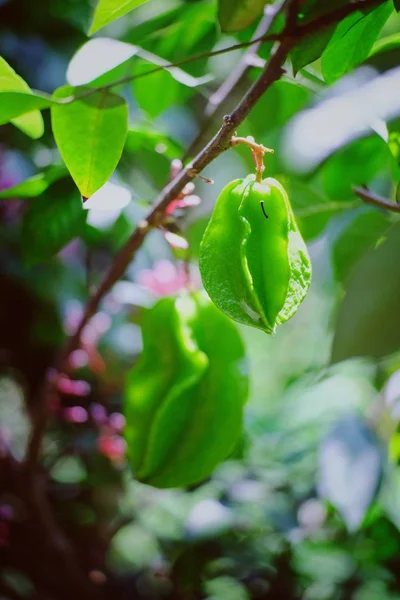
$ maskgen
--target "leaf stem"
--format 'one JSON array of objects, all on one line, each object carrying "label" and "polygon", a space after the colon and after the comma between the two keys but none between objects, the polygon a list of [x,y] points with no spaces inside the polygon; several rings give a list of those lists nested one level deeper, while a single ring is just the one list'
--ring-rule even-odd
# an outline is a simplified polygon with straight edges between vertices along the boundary
[{"label": "leaf stem", "polygon": [[255,142],[254,138],[250,136],[246,138],[233,136],[231,139],[230,144],[231,146],[235,146],[241,144],[245,145],[251,149],[255,163],[256,167],[256,181],[260,183],[262,180],[263,173],[265,169],[265,166],[263,161],[265,153],[274,153],[274,150],[266,147],[262,145]]}]

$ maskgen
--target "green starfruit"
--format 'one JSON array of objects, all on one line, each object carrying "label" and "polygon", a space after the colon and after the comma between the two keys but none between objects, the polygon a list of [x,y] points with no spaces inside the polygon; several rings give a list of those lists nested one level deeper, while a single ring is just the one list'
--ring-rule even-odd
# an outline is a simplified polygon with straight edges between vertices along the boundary
[{"label": "green starfruit", "polygon": [[243,344],[234,324],[215,308],[204,292],[173,298],[163,298],[147,314],[142,327],[143,351],[139,361],[129,374],[126,387],[124,409],[126,424],[127,455],[137,480],[160,488],[186,486],[198,482],[209,476],[213,469],[232,452],[241,435],[243,406],[247,398],[248,384]]},{"label": "green starfruit", "polygon": [[210,297],[219,309],[238,322],[259,328],[273,334],[277,326],[291,318],[305,297],[311,281],[311,265],[306,246],[297,227],[288,197],[282,185],[273,178],[267,178],[258,183],[254,175],[250,175],[244,179],[238,179],[229,183],[220,194],[200,246],[199,265],[203,284]]}]

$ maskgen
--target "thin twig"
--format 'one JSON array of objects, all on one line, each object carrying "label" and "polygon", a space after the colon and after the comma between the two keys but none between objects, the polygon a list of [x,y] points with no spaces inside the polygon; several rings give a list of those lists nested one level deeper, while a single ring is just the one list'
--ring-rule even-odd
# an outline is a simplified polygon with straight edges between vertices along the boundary
[{"label": "thin twig", "polygon": [[380,208],[394,212],[400,213],[400,205],[393,202],[384,197],[377,194],[371,191],[367,188],[363,188],[355,186],[353,189],[354,193],[359,197],[366,203],[371,204]]}]

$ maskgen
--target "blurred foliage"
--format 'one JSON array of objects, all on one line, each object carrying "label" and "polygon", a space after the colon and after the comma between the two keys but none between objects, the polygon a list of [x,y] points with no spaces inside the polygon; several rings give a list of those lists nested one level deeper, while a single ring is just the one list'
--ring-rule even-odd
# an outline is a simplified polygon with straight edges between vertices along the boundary
[{"label": "blurred foliage", "polygon": [[[73,355],[73,377],[61,380],[45,445],[44,466],[49,472],[48,495],[57,518],[73,543],[79,563],[95,577],[105,576],[113,599],[144,598],[231,600],[288,598],[310,600],[400,600],[400,496],[399,445],[400,353],[399,226],[397,214],[366,206],[353,193],[353,185],[364,185],[395,202],[400,190],[399,14],[399,1],[386,0],[364,15],[361,11],[319,34],[306,37],[292,52],[284,77],[267,91],[238,131],[276,150],[266,158],[266,173],[284,183],[312,258],[314,275],[310,292],[295,318],[274,337],[240,326],[248,358],[251,389],[245,412],[245,431],[237,449],[205,482],[187,489],[160,490],[137,482],[126,465],[121,416],[125,380],[142,349],[141,328],[146,310],[162,295],[172,295],[184,286],[184,267],[159,230],[151,231],[123,279],[112,290],[86,330],[82,348]],[[48,112],[43,109],[44,133],[39,139],[11,123],[1,125],[0,170],[0,458],[7,447],[16,461],[22,459],[38,394],[66,336],[76,325],[90,291],[99,283],[116,253],[171,175],[171,160],[180,159],[205,123],[204,112],[212,97],[240,60],[243,50],[165,70],[122,84],[113,90],[129,108],[129,127],[108,120],[104,109],[72,114],[70,126],[59,134],[65,138],[75,128],[82,137],[78,146],[61,149],[70,177],[55,145]],[[230,3],[209,0],[129,1],[125,16],[114,21],[100,16],[105,0],[97,4],[94,28],[105,27],[93,41],[87,38],[95,7],[87,0],[10,0],[0,2],[0,54],[22,79],[25,93],[0,87],[0,119],[17,114],[24,104],[36,110],[50,106],[49,94],[65,84],[99,86],[162,64],[250,39],[265,3],[252,0],[246,19],[229,12]],[[31,573],[40,573],[35,544],[20,545],[31,530],[21,500],[10,490],[5,471],[0,473],[0,581],[20,597],[45,599]],[[254,170],[249,150],[237,147],[220,156],[203,173],[214,185],[197,178],[194,193],[202,199],[198,207],[177,209],[172,215],[174,230],[189,239],[191,284],[200,287],[197,265],[198,245],[217,195],[227,182]],[[100,187],[122,155],[109,187],[96,192],[84,206],[72,179],[85,191],[84,157],[93,155],[93,141],[103,146],[93,185]],[[238,99],[257,76],[271,47],[265,45],[237,91]],[[304,1],[302,21],[347,3]],[[99,44],[86,63],[83,57],[95,40]],[[209,137],[220,125],[214,118],[208,131]],[[118,137],[118,151],[110,146],[112,136]],[[9,598],[0,585],[0,598]]]}]

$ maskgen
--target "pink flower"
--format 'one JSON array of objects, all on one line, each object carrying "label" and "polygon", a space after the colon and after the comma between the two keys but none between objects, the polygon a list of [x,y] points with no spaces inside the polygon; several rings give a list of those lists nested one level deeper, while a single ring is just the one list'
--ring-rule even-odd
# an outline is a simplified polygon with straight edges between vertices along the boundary
[{"label": "pink flower", "polygon": [[90,385],[86,381],[78,380],[72,380],[64,375],[60,375],[57,380],[57,387],[60,392],[68,395],[81,396],[85,396],[89,395],[91,390]]},{"label": "pink flower", "polygon": [[126,447],[126,443],[124,439],[120,436],[105,431],[100,434],[97,442],[97,446],[99,453],[109,458],[109,460],[117,465],[123,464],[125,457]]},{"label": "pink flower", "polygon": [[109,417],[108,423],[111,428],[112,429],[117,433],[119,433],[124,429],[125,425],[125,418],[123,414],[119,413],[112,413]]},{"label": "pink flower", "polygon": [[183,265],[179,265],[177,266],[167,259],[163,259],[155,262],[152,269],[145,269],[140,272],[137,277],[137,280],[139,284],[146,288],[155,295],[159,297],[177,294],[187,283],[187,275]]},{"label": "pink flower", "polygon": [[86,409],[80,406],[76,406],[72,407],[64,408],[64,417],[66,421],[77,423],[82,423],[87,422],[88,418],[88,414]]}]

